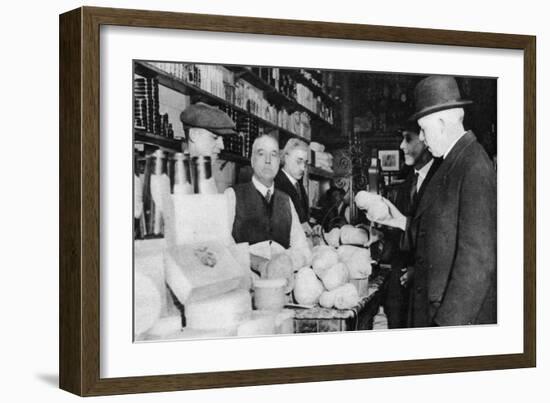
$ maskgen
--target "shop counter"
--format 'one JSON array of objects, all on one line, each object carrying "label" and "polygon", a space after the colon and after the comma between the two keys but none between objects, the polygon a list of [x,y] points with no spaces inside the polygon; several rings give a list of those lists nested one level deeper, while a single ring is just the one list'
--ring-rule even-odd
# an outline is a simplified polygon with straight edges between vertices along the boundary
[{"label": "shop counter", "polygon": [[294,312],[294,323],[295,333],[306,333],[331,332],[361,330],[371,330],[373,327],[373,320],[378,311],[382,301],[383,292],[386,285],[390,270],[389,265],[381,265],[374,268],[366,286],[366,290],[356,306],[350,309],[339,309],[318,307],[308,308],[293,308]]}]

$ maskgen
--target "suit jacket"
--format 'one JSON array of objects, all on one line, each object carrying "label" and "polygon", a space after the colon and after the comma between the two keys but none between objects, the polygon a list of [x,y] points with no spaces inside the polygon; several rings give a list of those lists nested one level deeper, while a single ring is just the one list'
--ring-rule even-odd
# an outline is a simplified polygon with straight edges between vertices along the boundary
[{"label": "suit jacket", "polygon": [[341,204],[337,205],[334,204],[323,209],[322,216],[321,224],[325,232],[329,232],[334,228],[339,228],[348,223],[346,216],[346,211],[347,205],[342,202]]},{"label": "suit jacket", "polygon": [[496,323],[496,239],[497,233],[496,174],[489,158],[471,131],[460,138],[444,160],[427,185],[408,229],[414,248],[415,273],[414,278],[412,326],[453,325]]},{"label": "suit jacket", "polygon": [[279,190],[287,194],[291,199],[293,203],[301,223],[307,222],[309,219],[309,208],[308,197],[304,187],[302,181],[298,181],[299,186],[301,193],[301,202],[296,188],[291,182],[285,173],[280,169],[275,178],[275,187]]}]

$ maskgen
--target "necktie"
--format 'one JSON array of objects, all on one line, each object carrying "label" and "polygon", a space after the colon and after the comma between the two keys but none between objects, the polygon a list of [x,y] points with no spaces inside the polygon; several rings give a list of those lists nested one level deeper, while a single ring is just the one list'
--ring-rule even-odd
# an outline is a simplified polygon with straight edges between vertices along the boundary
[{"label": "necktie", "polygon": [[300,203],[301,206],[303,204],[303,200],[302,195],[300,184],[299,182],[296,182],[295,185],[294,184],[297,194],[298,200]]},{"label": "necktie", "polygon": [[268,189],[265,195],[265,199],[268,204],[270,203],[271,197],[271,191],[272,190]]},{"label": "necktie", "polygon": [[415,173],[415,175],[411,184],[410,195],[410,202],[413,206],[416,200],[417,192],[417,186],[419,173]]}]

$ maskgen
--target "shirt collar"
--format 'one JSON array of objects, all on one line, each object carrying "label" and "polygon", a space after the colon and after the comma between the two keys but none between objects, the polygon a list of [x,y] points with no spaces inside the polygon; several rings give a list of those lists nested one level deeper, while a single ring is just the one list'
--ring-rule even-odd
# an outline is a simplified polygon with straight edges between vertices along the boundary
[{"label": "shirt collar", "polygon": [[270,194],[273,195],[274,193],[274,184],[272,184],[269,188],[264,185],[253,175],[252,178],[252,182],[255,188],[261,193],[263,197],[265,197],[268,190],[270,190]]},{"label": "shirt collar", "polygon": [[467,132],[466,131],[460,136],[452,143],[444,154],[443,157],[444,160],[456,144]]},{"label": "shirt collar", "polygon": [[293,186],[296,186],[296,184],[298,181],[288,173],[286,171],[283,167],[282,170],[284,173],[286,175]]},{"label": "shirt collar", "polygon": [[417,173],[420,177],[425,178],[431,167],[434,161],[433,157],[432,159],[421,168],[417,170],[417,169],[414,170],[416,175]]}]

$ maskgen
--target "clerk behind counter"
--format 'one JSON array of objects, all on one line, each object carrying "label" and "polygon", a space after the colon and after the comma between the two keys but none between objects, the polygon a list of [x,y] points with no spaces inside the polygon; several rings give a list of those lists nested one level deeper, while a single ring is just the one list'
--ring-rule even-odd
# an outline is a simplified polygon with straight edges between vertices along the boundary
[{"label": "clerk behind counter", "polygon": [[302,182],[305,173],[308,160],[309,147],[307,143],[300,139],[290,138],[287,142],[282,152],[281,159],[282,165],[274,180],[276,189],[286,193],[291,199],[296,210],[303,229],[307,235],[311,235],[312,229],[309,224],[309,207],[308,196]]},{"label": "clerk behind counter", "polygon": [[186,136],[187,148],[191,158],[200,156],[211,157],[213,175],[218,192],[223,191],[233,180],[233,171],[230,163],[218,160],[219,153],[224,149],[223,136],[236,134],[234,121],[224,112],[217,108],[201,102],[198,102],[187,107],[180,115],[180,119],[183,125]]},{"label": "clerk behind counter", "polygon": [[279,169],[280,161],[280,153],[277,140],[269,135],[260,135],[254,142],[252,146],[251,165],[253,172],[251,181],[233,186],[225,191],[228,200],[229,222],[233,238],[237,243],[246,242],[253,244],[265,241],[275,241],[285,248],[307,248],[307,241],[295,208],[289,196],[285,193],[275,188],[274,179]]}]

